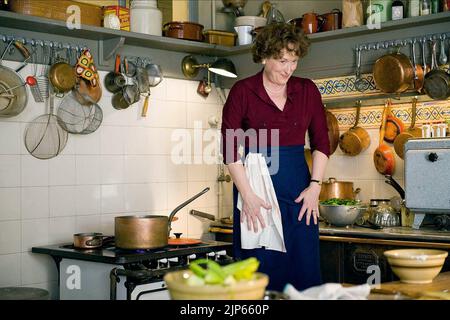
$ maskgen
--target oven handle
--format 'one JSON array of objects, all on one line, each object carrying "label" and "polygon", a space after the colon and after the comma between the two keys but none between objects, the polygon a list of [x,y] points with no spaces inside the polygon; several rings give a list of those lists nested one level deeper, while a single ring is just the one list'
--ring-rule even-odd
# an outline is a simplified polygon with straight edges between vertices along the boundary
[{"label": "oven handle", "polygon": [[142,295],[152,293],[164,291],[167,291],[168,290],[167,287],[165,287],[163,288],[150,290],[142,291],[136,296],[136,300],[139,300]]}]

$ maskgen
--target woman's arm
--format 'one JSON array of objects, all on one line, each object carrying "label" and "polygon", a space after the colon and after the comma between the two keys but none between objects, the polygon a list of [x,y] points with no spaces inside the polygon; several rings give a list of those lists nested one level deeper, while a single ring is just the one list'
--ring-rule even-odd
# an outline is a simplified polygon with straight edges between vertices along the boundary
[{"label": "woman's arm", "polygon": [[260,211],[260,208],[271,209],[270,203],[268,204],[254,193],[250,185],[246,175],[244,167],[241,161],[236,162],[228,164],[228,168],[233,181],[241,195],[243,200],[243,206],[240,217],[240,221],[242,222],[247,218],[247,225],[249,231],[252,225],[255,233],[258,232],[258,220],[261,225],[263,229],[265,227],[265,223]]},{"label": "woman's arm", "polygon": [[[321,189],[321,187],[319,183],[311,181],[309,187],[306,188],[295,201],[297,203],[303,202],[302,208],[301,208],[298,219],[300,221],[306,213],[306,224],[309,225],[312,214],[314,224],[317,224],[319,215],[318,206],[318,201]],[[311,179],[314,180],[322,181],[328,159],[327,155],[315,149],[312,154],[312,172]]]}]

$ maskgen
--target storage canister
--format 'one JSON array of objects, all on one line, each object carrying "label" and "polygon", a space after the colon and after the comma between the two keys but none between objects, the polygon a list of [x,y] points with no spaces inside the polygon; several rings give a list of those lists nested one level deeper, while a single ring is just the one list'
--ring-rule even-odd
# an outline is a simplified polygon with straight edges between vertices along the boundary
[{"label": "storage canister", "polygon": [[141,33],[159,36],[162,36],[162,15],[161,11],[157,7],[157,0],[132,0],[130,8],[130,21],[131,19],[130,28],[131,31]]}]

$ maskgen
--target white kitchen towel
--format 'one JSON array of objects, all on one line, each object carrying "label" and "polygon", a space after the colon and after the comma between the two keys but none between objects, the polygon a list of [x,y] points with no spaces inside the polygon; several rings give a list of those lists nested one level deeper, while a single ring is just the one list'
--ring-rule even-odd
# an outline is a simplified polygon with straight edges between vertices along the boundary
[{"label": "white kitchen towel", "polygon": [[367,284],[349,287],[344,287],[338,283],[327,283],[322,285],[313,287],[302,291],[297,291],[291,284],[287,284],[284,289],[284,293],[289,296],[291,300],[366,300],[370,293],[371,287]]},{"label": "white kitchen towel", "polygon": [[[271,205],[271,209],[260,208],[262,216],[266,225],[263,229],[258,220],[258,232],[255,233],[253,229],[248,230],[247,219],[241,222],[241,249],[252,249],[264,247],[266,249],[286,252],[282,226],[281,213],[267,165],[262,153],[249,153],[246,158],[244,165],[247,178],[252,189],[256,195]],[[242,212],[243,201],[240,192],[238,195],[237,208]]]}]

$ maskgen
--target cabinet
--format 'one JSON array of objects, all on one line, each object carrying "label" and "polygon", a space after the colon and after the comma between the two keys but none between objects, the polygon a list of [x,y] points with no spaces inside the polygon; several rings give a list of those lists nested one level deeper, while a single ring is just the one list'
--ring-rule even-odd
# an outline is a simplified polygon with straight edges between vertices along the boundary
[{"label": "cabinet", "polygon": [[[393,274],[386,258],[384,257],[383,252],[387,250],[396,249],[401,249],[415,247],[427,248],[434,247],[438,244],[431,244],[427,242],[422,245],[416,242],[379,240],[373,239],[343,238],[343,242],[333,238],[333,241],[326,240],[326,237],[321,237],[320,245],[321,255],[321,263],[322,277],[324,282],[331,282],[357,284],[361,284],[366,283],[368,279],[374,272],[367,272],[369,266],[378,266],[381,282],[387,282],[400,280]],[[450,257],[447,257],[441,272],[450,271]],[[439,244],[438,247],[443,250],[450,251],[450,243],[446,244]]]}]

